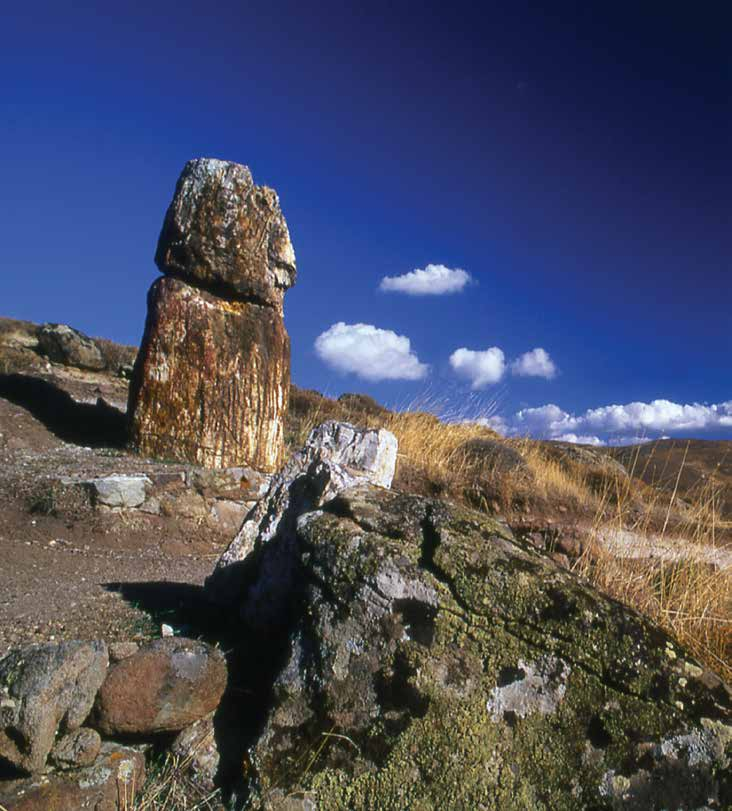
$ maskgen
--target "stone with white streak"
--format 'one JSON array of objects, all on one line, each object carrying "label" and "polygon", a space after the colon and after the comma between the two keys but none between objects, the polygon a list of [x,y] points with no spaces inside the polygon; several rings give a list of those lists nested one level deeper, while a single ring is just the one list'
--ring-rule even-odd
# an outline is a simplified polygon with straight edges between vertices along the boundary
[{"label": "stone with white streak", "polygon": [[292,564],[294,557],[293,543],[298,517],[305,512],[315,509],[341,492],[358,484],[372,484],[386,488],[390,487],[395,471],[398,443],[393,434],[383,429],[359,429],[347,423],[328,421],[313,429],[303,449],[296,453],[272,481],[265,497],[251,510],[233,541],[221,557],[213,574],[207,580],[207,590],[212,599],[223,604],[241,601],[243,597],[241,578],[244,563],[250,555],[270,546],[262,556],[260,576],[255,587],[249,590],[242,606],[243,612],[253,624],[271,623],[282,609],[282,603],[294,575]]}]

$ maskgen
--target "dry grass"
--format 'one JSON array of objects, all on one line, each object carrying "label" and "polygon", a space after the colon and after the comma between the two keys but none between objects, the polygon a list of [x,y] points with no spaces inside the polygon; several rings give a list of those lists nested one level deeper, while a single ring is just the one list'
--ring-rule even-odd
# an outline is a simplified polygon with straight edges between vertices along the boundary
[{"label": "dry grass", "polygon": [[[612,469],[561,460],[548,452],[544,444],[527,439],[505,440],[484,425],[458,421],[445,422],[425,410],[388,411],[377,406],[366,408],[358,397],[333,401],[316,393],[297,390],[289,433],[293,446],[303,443],[312,427],[327,419],[346,420],[365,427],[384,427],[394,433],[400,443],[395,486],[403,491],[446,497],[490,513],[500,511],[508,516],[522,512],[549,513],[560,503],[570,518],[580,517],[592,526],[591,539],[573,568],[603,592],[653,619],[687,645],[702,661],[730,681],[732,677],[732,572],[688,557],[690,544],[716,547],[732,526],[720,518],[720,491],[712,476],[699,486],[692,501],[680,502],[676,490],[670,492],[643,484],[636,466],[637,458],[629,465],[629,476],[617,475]],[[638,538],[680,544],[679,560],[625,559],[610,553],[599,539],[604,532],[621,529],[635,534]],[[476,456],[465,451],[468,444],[483,441],[521,454],[524,466],[514,467],[499,455]]]},{"label": "dry grass", "polygon": [[[588,545],[574,568],[602,591],[653,619],[691,649],[699,659],[728,681],[732,681],[732,570],[694,559],[694,547],[702,547],[705,553],[719,549],[727,524],[720,520],[719,505],[722,492],[712,477],[699,489],[694,501],[679,512],[676,488],[670,493],[648,487],[640,488],[643,497],[639,504],[638,480],[633,477],[602,494],[593,529],[594,542]],[[637,537],[639,547],[646,542],[678,551],[677,560],[645,558],[628,559],[609,553],[600,540],[605,532],[625,529]],[[677,482],[683,472],[679,468]]]},{"label": "dry grass", "polygon": [[160,763],[154,763],[148,767],[148,774],[144,786],[126,811],[220,811],[223,807],[219,789],[207,793],[189,777],[189,769],[195,753],[181,759],[169,751]]}]

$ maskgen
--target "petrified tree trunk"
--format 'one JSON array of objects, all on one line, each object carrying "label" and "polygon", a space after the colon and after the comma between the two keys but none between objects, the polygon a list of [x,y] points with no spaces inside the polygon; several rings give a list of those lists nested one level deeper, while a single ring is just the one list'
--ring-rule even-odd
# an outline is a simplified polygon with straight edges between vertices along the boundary
[{"label": "petrified tree trunk", "polygon": [[149,292],[146,328],[130,391],[130,427],[132,444],[146,455],[183,460],[211,467],[246,465],[270,472],[279,466],[283,450],[283,420],[289,397],[289,340],[283,321],[283,292],[295,282],[295,258],[276,192],[254,186],[247,167],[203,158],[186,164],[163,226],[155,259],[166,276],[156,281]]}]

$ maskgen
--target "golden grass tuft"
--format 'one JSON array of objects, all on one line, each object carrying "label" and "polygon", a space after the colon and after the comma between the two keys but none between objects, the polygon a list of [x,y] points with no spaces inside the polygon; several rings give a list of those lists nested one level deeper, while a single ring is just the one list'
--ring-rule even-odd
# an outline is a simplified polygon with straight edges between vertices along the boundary
[{"label": "golden grass tuft", "polygon": [[[725,550],[723,540],[728,523],[720,519],[719,507],[722,493],[712,476],[700,485],[692,502],[679,503],[676,486],[672,492],[642,485],[634,475],[636,471],[631,464],[630,477],[624,482],[617,482],[615,490],[608,489],[601,495],[592,532],[593,539],[575,565],[575,571],[586,578],[598,589],[653,619],[692,650],[700,660],[728,681],[732,681],[732,569],[703,560]],[[639,547],[649,542],[652,550],[662,548],[678,559],[666,560],[660,554],[655,557],[623,558],[609,552],[600,540],[604,533],[626,530],[635,536]],[[676,476],[677,486],[683,471],[683,460]]]},{"label": "golden grass tuft", "polygon": [[160,762],[149,764],[147,777],[144,785],[129,808],[123,811],[220,811],[223,806],[220,789],[208,793],[190,779],[188,772],[195,753],[182,759],[169,751]]}]

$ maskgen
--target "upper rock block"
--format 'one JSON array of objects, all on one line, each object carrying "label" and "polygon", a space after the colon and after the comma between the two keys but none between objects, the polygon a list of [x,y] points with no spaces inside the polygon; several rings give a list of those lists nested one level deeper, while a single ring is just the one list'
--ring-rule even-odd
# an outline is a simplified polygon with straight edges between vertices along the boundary
[{"label": "upper rock block", "polygon": [[162,227],[155,258],[156,263],[163,273],[182,276],[190,281],[220,290],[221,294],[254,299],[272,306],[281,307],[285,290],[295,284],[296,272],[295,255],[277,193],[269,188],[255,185],[248,167],[230,162],[207,158],[190,160],[183,169]]}]

